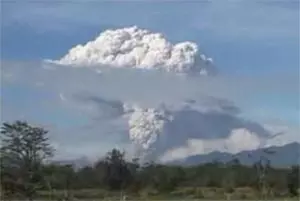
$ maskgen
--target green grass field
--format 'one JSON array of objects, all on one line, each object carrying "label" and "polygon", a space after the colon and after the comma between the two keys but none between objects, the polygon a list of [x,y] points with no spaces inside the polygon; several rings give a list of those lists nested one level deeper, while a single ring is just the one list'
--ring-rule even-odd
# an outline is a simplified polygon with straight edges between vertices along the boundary
[{"label": "green grass field", "polygon": [[[221,188],[190,188],[181,188],[174,191],[170,193],[166,194],[159,193],[150,189],[142,191],[138,193],[127,193],[128,197],[127,200],[147,200],[151,201],[158,200],[179,200],[183,201],[202,200],[238,200],[236,201],[245,200],[260,200],[260,193],[250,188],[240,188],[232,189],[229,194],[228,192]],[[42,200],[58,200],[64,198],[68,194],[75,200],[103,200],[107,201],[112,200],[119,200],[123,195],[119,192],[112,192],[104,190],[98,189],[83,189],[79,190],[75,190],[67,192],[62,190],[56,191],[55,190],[51,193],[48,191],[40,191],[38,197]],[[264,200],[300,200],[296,198],[288,198],[288,196],[284,194],[279,194],[275,192],[270,192]]]}]

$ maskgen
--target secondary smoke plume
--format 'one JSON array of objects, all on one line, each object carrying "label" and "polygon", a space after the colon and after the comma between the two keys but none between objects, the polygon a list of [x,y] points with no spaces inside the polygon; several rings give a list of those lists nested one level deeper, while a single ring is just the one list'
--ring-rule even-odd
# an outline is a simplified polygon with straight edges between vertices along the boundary
[{"label": "secondary smoke plume", "polygon": [[129,109],[128,104],[126,107],[129,115],[128,119],[129,129],[129,138],[135,145],[137,149],[137,156],[145,160],[149,159],[154,160],[159,159],[164,162],[171,160],[183,158],[191,155],[208,153],[214,151],[219,151],[235,153],[245,150],[249,150],[259,148],[263,142],[270,138],[270,133],[258,124],[238,118],[235,114],[235,110],[231,112],[224,108],[221,99],[217,106],[204,106],[207,110],[202,110],[198,108],[188,107],[179,108],[176,110],[170,110],[164,107],[156,108],[141,108],[137,107]]},{"label": "secondary smoke plume", "polygon": [[173,119],[166,111],[152,108],[146,108],[146,109],[135,107],[132,112],[129,118],[128,125],[129,123],[129,137],[132,142],[136,145],[138,152],[145,157],[157,148],[157,143],[160,142],[159,137],[163,137],[164,131],[165,133],[166,125]]},{"label": "secondary smoke plume", "polygon": [[212,59],[200,53],[196,43],[190,42],[185,42],[173,44],[166,40],[161,33],[154,33],[144,29],[140,29],[135,26],[131,27],[113,30],[107,30],[101,33],[94,41],[90,41],[84,45],[78,45],[69,50],[68,54],[56,61],[51,61],[60,64],[65,65],[88,66],[97,66],[102,65],[114,67],[123,67],[149,69],[160,69],[168,72],[185,73],[193,73],[208,74],[213,72]]},{"label": "secondary smoke plume", "polygon": [[240,129],[235,129],[231,131],[230,135],[224,138],[213,139],[207,140],[199,139],[193,138],[195,139],[188,139],[185,146],[178,147],[168,150],[158,159],[162,162],[167,162],[175,160],[182,159],[186,158],[187,156],[191,156],[199,154],[207,154],[214,151],[227,152],[234,154],[242,151],[249,150],[253,150],[261,147],[261,145],[264,139],[259,137],[257,133],[252,132],[247,129],[243,128],[238,128]]}]

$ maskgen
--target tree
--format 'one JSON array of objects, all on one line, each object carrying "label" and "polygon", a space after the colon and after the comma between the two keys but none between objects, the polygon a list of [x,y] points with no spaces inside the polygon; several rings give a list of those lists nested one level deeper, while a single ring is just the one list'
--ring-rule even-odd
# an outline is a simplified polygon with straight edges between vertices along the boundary
[{"label": "tree", "polygon": [[236,158],[233,158],[233,159],[226,163],[225,164],[225,169],[226,173],[223,179],[222,185],[228,194],[229,193],[233,193],[234,189],[236,186],[237,179],[238,169],[240,165],[240,161]]},{"label": "tree", "polygon": [[262,155],[260,156],[258,161],[254,164],[254,168],[256,169],[257,177],[257,182],[258,186],[257,186],[260,191],[262,200],[263,199],[266,199],[268,195],[270,188],[268,180],[268,177],[271,169],[271,163],[268,157],[269,156],[275,153],[274,151],[270,150],[267,148],[266,148],[262,150],[264,155]]},{"label": "tree", "polygon": [[300,170],[299,172],[300,167],[298,166],[292,166],[292,167],[288,175],[288,179],[287,177],[288,183],[288,188],[289,192],[291,195],[292,196],[296,196],[294,197],[298,196],[298,190],[300,186]]},{"label": "tree", "polygon": [[100,163],[96,164],[98,165],[97,167],[91,168],[93,167],[84,167],[79,169],[76,173],[76,182],[75,186],[77,189],[84,188],[94,188],[96,185],[98,188],[102,188],[104,185],[103,186],[104,176],[104,169],[101,169],[104,167],[99,167]]},{"label": "tree", "polygon": [[47,135],[48,131],[44,130],[43,128],[30,126],[27,122],[17,121],[11,124],[9,123],[3,123],[1,130],[1,142],[2,142],[0,151],[1,155],[1,178],[2,176],[1,184],[5,191],[13,191],[26,196],[30,200],[32,200],[36,192],[36,190],[42,186],[43,179],[42,170],[42,165],[45,161],[47,159],[53,155],[53,148],[49,145]]},{"label": "tree", "polygon": [[105,180],[110,190],[121,190],[131,182],[129,181],[133,178],[132,177],[130,170],[126,161],[125,160],[125,155],[124,151],[123,153],[116,149],[113,149],[112,151],[108,153],[105,159],[105,176],[106,174]]}]

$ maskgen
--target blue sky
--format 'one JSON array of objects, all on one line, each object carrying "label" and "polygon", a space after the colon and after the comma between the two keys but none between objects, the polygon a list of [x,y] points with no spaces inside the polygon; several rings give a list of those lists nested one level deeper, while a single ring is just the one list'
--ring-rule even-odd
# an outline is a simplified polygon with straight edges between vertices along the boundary
[{"label": "blue sky", "polygon": [[[299,1],[275,1],[271,0],[251,1],[242,0],[238,1],[215,0],[183,2],[156,2],[146,1],[102,2],[73,0],[75,1],[6,1],[1,3],[1,61],[37,61],[45,59],[57,59],[64,55],[74,45],[92,40],[104,30],[135,25],[156,32],[162,32],[171,42],[188,41],[195,41],[199,46],[201,51],[213,58],[217,67],[223,75],[258,77],[264,75],[269,75],[270,83],[277,82],[285,82],[292,75],[294,81],[299,79]],[[2,114],[2,119],[12,119],[25,112],[34,119],[38,119],[47,124],[66,127],[88,121],[87,118],[74,115],[70,109],[66,112],[58,107],[50,106],[54,95],[40,91],[32,92],[33,88],[23,87],[17,84],[13,85],[2,84],[2,103],[6,103],[3,107],[7,115],[13,107],[18,112],[12,112],[11,117],[6,117]],[[263,121],[278,119],[293,128],[299,128],[299,92],[297,93],[298,86],[294,86],[293,90],[282,89],[267,93],[254,92],[251,98],[235,97],[235,101],[243,109],[244,115],[252,119]],[[39,102],[39,99],[47,99],[50,104],[46,106]],[[38,113],[42,109],[48,116],[46,117]]]},{"label": "blue sky", "polygon": [[64,54],[67,50],[75,44],[82,43],[92,39],[105,29],[135,25],[155,31],[164,33],[172,41],[191,40],[197,42],[202,50],[213,57],[220,69],[225,72],[234,73],[258,73],[274,71],[298,70],[299,40],[298,34],[299,30],[299,1],[227,1],[213,0],[211,1],[177,2],[120,2],[106,2],[100,3],[93,1],[85,4],[80,1],[65,1],[61,3],[49,3],[48,1],[32,2],[7,1],[2,4],[2,59],[23,59],[28,60],[50,58],[57,58]]}]

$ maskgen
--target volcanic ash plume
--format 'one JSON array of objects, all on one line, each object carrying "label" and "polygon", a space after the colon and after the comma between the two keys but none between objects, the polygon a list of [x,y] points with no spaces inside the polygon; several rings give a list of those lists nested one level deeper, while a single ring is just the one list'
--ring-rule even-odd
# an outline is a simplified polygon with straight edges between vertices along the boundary
[{"label": "volcanic ash plume", "polygon": [[178,147],[168,150],[158,159],[162,162],[168,162],[176,160],[180,160],[185,158],[189,156],[194,156],[200,154],[206,154],[210,153],[214,151],[225,152],[235,154],[242,151],[248,150],[252,150],[256,149],[261,148],[262,143],[264,140],[264,138],[259,137],[259,135],[244,128],[238,128],[231,131],[230,135],[225,138],[209,139],[187,139],[187,142],[185,146]]},{"label": "volcanic ash plume", "polygon": [[197,72],[201,74],[207,74],[213,72],[212,59],[208,58],[204,55],[199,53],[197,45],[191,42],[185,42],[174,44],[172,44],[166,40],[162,34],[158,33],[153,33],[147,30],[137,28],[136,25],[132,27],[113,30],[107,30],[103,32],[93,41],[88,42],[84,45],[78,45],[68,51],[70,52],[59,60],[51,62],[63,65],[88,66],[97,66],[102,65],[114,67],[123,67],[149,69],[160,69],[168,72],[187,73]]},{"label": "volcanic ash plume", "polygon": [[135,108],[129,118],[128,125],[129,123],[129,136],[130,140],[134,143],[143,154],[151,152],[157,147],[156,143],[158,142],[158,138],[163,135],[166,126],[168,122],[172,120],[171,116],[163,110],[156,109],[150,108],[145,109],[141,108]]}]

